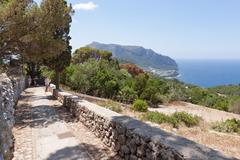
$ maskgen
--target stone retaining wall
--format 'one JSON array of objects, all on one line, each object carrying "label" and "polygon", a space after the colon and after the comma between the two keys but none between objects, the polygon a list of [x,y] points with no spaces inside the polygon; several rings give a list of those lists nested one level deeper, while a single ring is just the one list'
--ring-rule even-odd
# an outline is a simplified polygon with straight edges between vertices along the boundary
[{"label": "stone retaining wall", "polygon": [[14,107],[18,99],[18,98],[25,87],[26,82],[24,76],[18,77],[13,77],[9,78],[6,74],[1,74],[0,77],[0,160],[4,159],[7,160],[12,158],[13,140],[12,130],[14,123]]},{"label": "stone retaining wall", "polygon": [[203,159],[213,160],[217,159],[220,160],[233,159],[227,157],[223,155],[219,152],[209,148],[201,145],[182,137],[171,134],[160,129],[127,116],[122,115],[101,107],[97,105],[82,99],[77,96],[64,92],[60,92],[56,90],[52,90],[57,99],[60,100],[67,109],[73,116],[84,124],[90,130],[98,137],[103,141],[103,143],[119,154],[123,159],[138,160],[142,160],[146,159],[151,160],[172,160],[193,159],[197,160]]}]

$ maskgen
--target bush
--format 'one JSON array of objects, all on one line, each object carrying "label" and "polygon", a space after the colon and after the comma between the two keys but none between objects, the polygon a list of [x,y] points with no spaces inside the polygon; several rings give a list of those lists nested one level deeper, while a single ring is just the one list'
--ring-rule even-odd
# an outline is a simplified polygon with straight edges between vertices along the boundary
[{"label": "bush", "polygon": [[135,100],[133,105],[132,108],[134,111],[145,112],[148,110],[148,106],[146,101],[139,99],[137,100]]},{"label": "bush", "polygon": [[240,99],[237,100],[233,102],[232,103],[229,108],[229,111],[237,114],[240,114]]},{"label": "bush", "polygon": [[132,88],[128,86],[126,86],[122,88],[119,93],[118,99],[123,102],[126,103],[132,103],[137,97],[137,92]]},{"label": "bush", "polygon": [[52,80],[54,80],[55,76],[55,72],[51,70],[46,67],[41,67],[41,72],[43,76],[48,78]]},{"label": "bush", "polygon": [[229,119],[223,122],[218,122],[213,125],[212,128],[217,131],[222,132],[231,133],[235,133],[233,132],[240,134],[240,120],[234,119]]},{"label": "bush", "polygon": [[155,123],[162,124],[160,123],[165,123],[169,122],[169,116],[165,114],[162,113],[149,111],[150,112],[148,112],[142,116],[143,121],[144,120],[147,120]]},{"label": "bush", "polygon": [[190,102],[194,103],[195,104],[201,104],[202,100],[206,97],[207,94],[206,90],[204,90],[198,87],[193,87],[195,88],[191,88],[190,93]]},{"label": "bush", "polygon": [[209,88],[209,91],[215,93],[217,93],[225,95],[236,96],[240,96],[240,85],[225,85],[223,86],[219,86],[211,88]]},{"label": "bush", "polygon": [[158,92],[160,92],[160,88],[161,84],[159,80],[155,78],[150,79],[148,80],[146,85],[141,95],[140,96],[141,98],[147,100],[149,103],[151,100],[150,101],[151,97],[151,96]]},{"label": "bush", "polygon": [[212,107],[210,106],[208,106],[208,107],[220,110],[227,111],[229,110],[228,105],[229,107],[229,103],[227,99],[228,98],[221,98],[223,97],[219,98],[216,102]]},{"label": "bush", "polygon": [[82,73],[84,72],[82,68],[79,67],[81,66],[77,66],[76,69],[79,69],[75,71],[69,78],[71,84],[71,88],[75,90],[79,91],[83,93],[86,93],[90,87],[90,86],[87,75]]},{"label": "bush", "polygon": [[178,128],[181,123],[185,124],[187,127],[191,127],[199,125],[201,118],[197,116],[193,116],[185,112],[175,112],[175,113],[171,115],[167,115],[162,113],[156,112],[148,112],[142,116],[142,119],[145,120],[160,124],[165,123],[173,124],[172,125],[173,127]]},{"label": "bush", "polygon": [[160,94],[160,93],[156,93],[152,95],[151,98],[151,103],[154,105],[163,104],[164,103],[168,103],[169,102],[169,98],[167,96],[163,95]]},{"label": "bush", "polygon": [[106,81],[105,83],[105,87],[104,91],[105,89],[105,94],[107,98],[111,98],[115,96],[117,93],[119,89],[119,85],[118,85],[117,81],[113,80],[108,80],[110,81]]},{"label": "bush", "polygon": [[172,80],[172,81],[170,80],[169,84],[168,82],[169,90],[169,95],[168,97],[169,101],[188,101],[190,96],[189,93],[192,90],[187,85],[176,80]]},{"label": "bush", "polygon": [[176,112],[171,116],[175,118],[173,119],[177,119],[179,122],[183,122],[187,127],[190,127],[195,126],[199,124],[201,118],[197,116],[192,116],[192,115],[185,112]]}]

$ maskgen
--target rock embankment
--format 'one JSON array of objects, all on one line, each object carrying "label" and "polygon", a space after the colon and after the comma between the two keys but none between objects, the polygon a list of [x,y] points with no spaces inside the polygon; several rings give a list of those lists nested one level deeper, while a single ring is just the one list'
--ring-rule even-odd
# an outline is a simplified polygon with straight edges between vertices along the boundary
[{"label": "rock embankment", "polygon": [[25,87],[26,82],[24,76],[16,77],[9,77],[5,74],[0,74],[0,159],[2,159],[7,160],[12,158],[13,140],[12,129],[14,125],[14,107],[18,99],[18,98]]}]

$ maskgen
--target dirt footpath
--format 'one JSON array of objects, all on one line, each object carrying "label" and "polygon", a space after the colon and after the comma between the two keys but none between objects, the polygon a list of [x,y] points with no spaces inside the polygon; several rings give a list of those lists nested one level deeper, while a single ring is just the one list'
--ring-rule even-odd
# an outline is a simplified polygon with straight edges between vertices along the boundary
[{"label": "dirt footpath", "polygon": [[148,109],[151,111],[155,111],[167,114],[171,114],[177,112],[182,112],[182,111],[195,115],[202,117],[204,120],[205,121],[209,123],[219,121],[224,121],[227,119],[231,119],[233,118],[240,119],[240,115],[223,111],[218,110],[205,107],[184,102],[176,102],[165,106],[166,105],[159,105],[159,108],[152,108]]}]

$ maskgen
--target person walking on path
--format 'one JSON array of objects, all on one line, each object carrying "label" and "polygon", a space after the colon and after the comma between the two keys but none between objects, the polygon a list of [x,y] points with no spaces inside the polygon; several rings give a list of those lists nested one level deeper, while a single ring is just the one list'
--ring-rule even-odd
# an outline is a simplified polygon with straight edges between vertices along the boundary
[{"label": "person walking on path", "polygon": [[45,92],[49,91],[48,90],[49,85],[50,87],[51,82],[52,81],[48,78],[45,78]]}]

